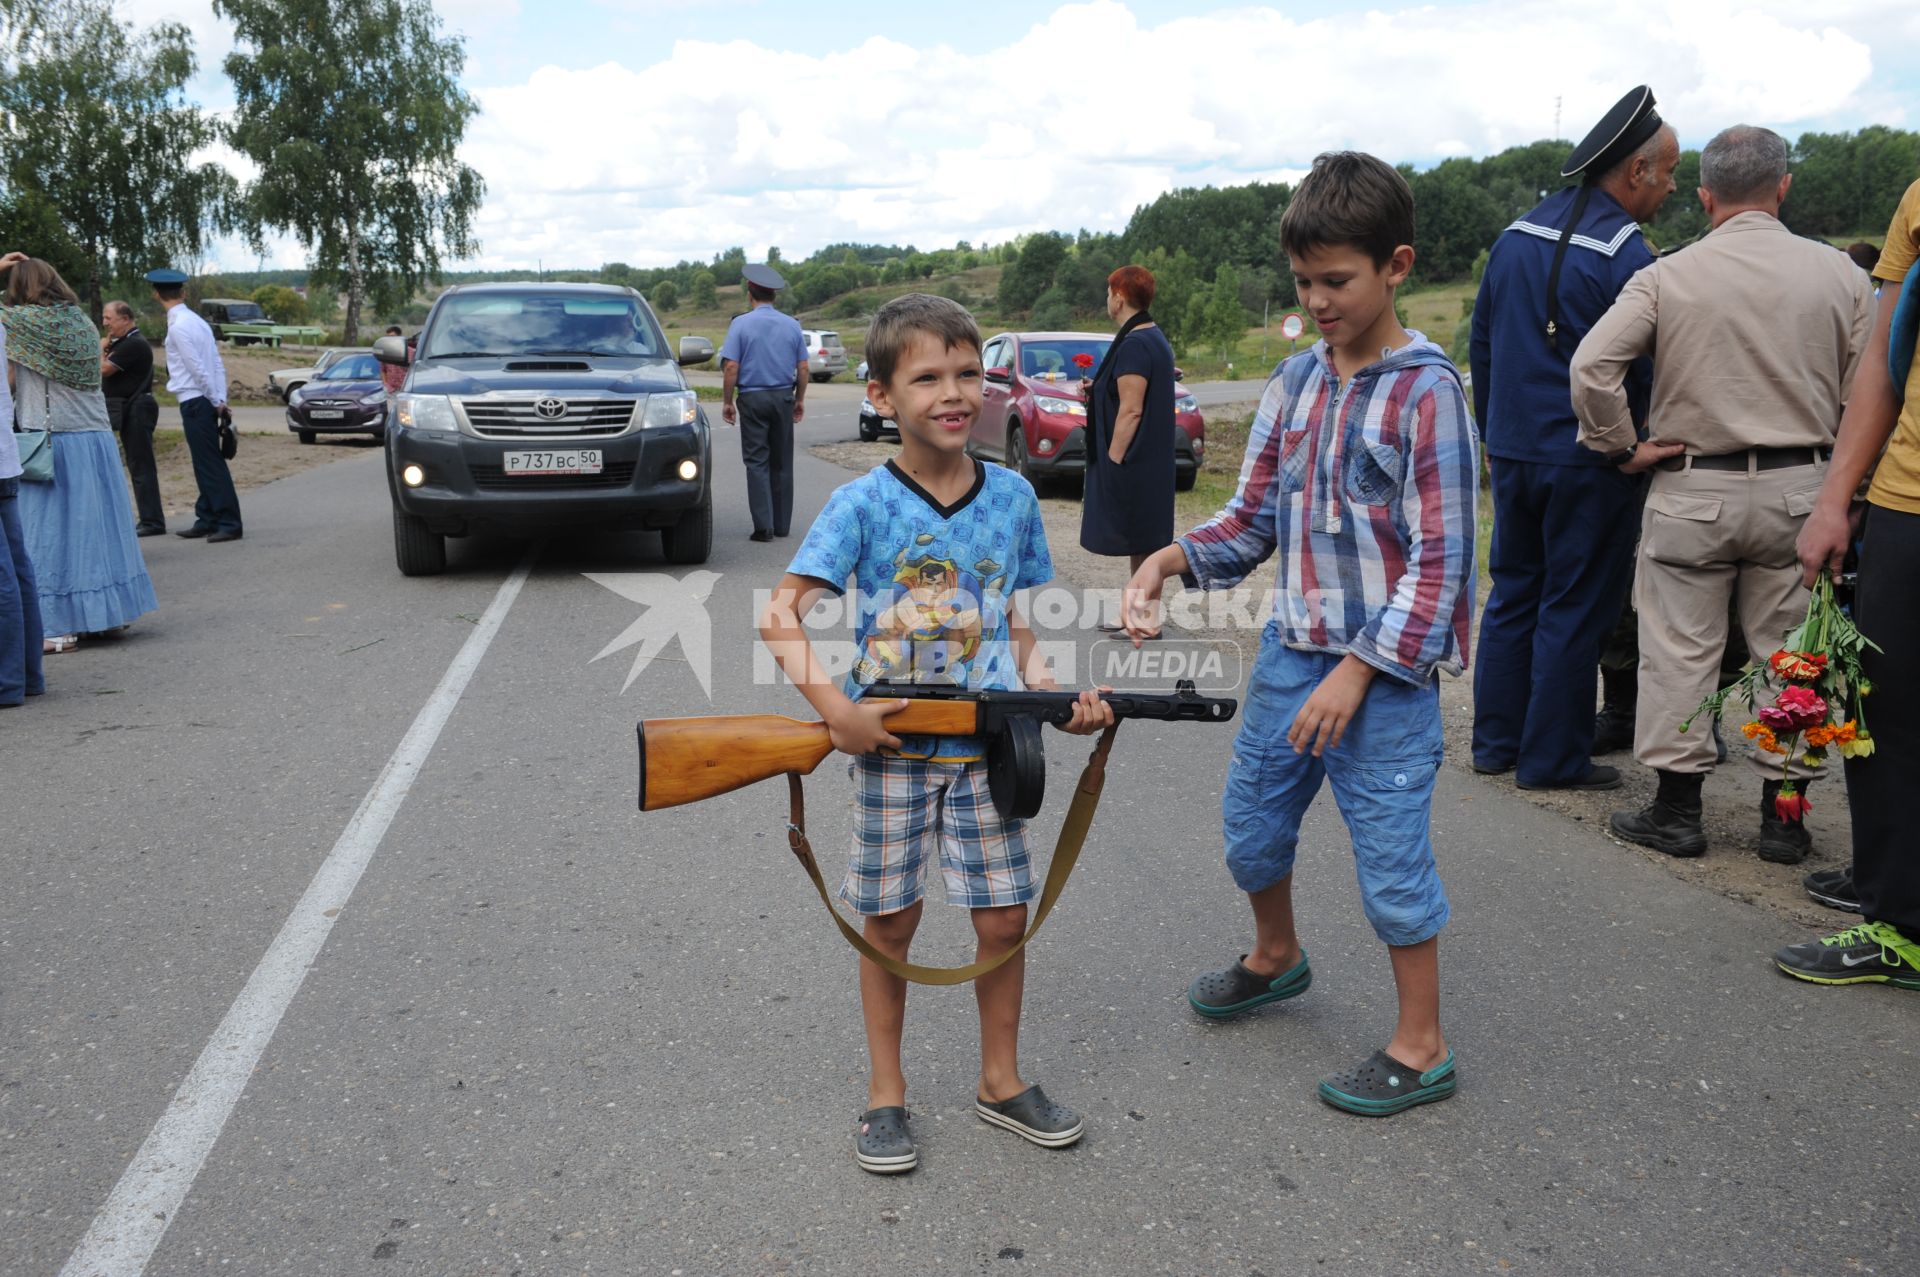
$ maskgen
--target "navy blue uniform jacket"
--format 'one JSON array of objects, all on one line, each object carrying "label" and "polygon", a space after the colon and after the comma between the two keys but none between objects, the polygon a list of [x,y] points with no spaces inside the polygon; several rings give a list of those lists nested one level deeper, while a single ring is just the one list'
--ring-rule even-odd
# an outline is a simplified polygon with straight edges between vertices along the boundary
[{"label": "navy blue uniform jacket", "polygon": [[[1475,413],[1487,455],[1513,460],[1564,465],[1604,466],[1606,459],[1577,443],[1578,424],[1570,397],[1570,363],[1579,342],[1613,303],[1630,277],[1655,259],[1633,218],[1608,193],[1595,189],[1566,252],[1559,283],[1559,329],[1557,346],[1547,338],[1547,284],[1556,245],[1578,188],[1569,187],[1555,193],[1504,231],[1491,248],[1472,316],[1470,358]],[[1628,397],[1634,424],[1644,432],[1651,381],[1651,362],[1636,360],[1628,377]]]}]

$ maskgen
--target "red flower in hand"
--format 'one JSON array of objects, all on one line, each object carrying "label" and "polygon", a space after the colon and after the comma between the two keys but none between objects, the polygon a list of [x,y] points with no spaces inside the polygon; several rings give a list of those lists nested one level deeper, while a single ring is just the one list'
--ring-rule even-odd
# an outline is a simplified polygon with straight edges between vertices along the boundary
[{"label": "red flower in hand", "polygon": [[1806,796],[1796,791],[1790,786],[1784,786],[1778,793],[1775,799],[1775,811],[1781,821],[1790,822],[1802,821],[1812,806]]},{"label": "red flower in hand", "polygon": [[1094,358],[1090,353],[1082,352],[1072,356],[1072,363],[1084,373],[1091,370],[1095,362]]},{"label": "red flower in hand", "polygon": [[1826,722],[1828,710],[1827,702],[1810,688],[1796,685],[1784,689],[1776,698],[1773,716],[1762,710],[1759,718],[1777,731],[1782,729],[1771,720],[1777,715],[1785,718],[1785,731],[1802,731]]},{"label": "red flower in hand", "polygon": [[1770,670],[1778,677],[1789,682],[1802,683],[1812,683],[1817,681],[1825,671],[1828,659],[1824,653],[1805,653],[1782,649],[1774,653],[1769,659]]}]

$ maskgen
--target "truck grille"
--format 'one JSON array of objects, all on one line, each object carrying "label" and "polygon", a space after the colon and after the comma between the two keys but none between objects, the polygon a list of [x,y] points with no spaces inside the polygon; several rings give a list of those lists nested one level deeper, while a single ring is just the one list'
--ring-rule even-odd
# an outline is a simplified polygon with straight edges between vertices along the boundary
[{"label": "truck grille", "polygon": [[634,461],[607,462],[601,473],[592,475],[568,475],[506,474],[502,465],[470,464],[469,469],[476,487],[483,489],[524,490],[612,487],[625,487],[632,481],[636,466]]},{"label": "truck grille", "polygon": [[[552,399],[542,397],[521,400],[467,399],[461,402],[474,433],[487,438],[606,437],[625,433],[641,400],[628,398]],[[541,405],[562,404],[559,416],[540,412]]]}]

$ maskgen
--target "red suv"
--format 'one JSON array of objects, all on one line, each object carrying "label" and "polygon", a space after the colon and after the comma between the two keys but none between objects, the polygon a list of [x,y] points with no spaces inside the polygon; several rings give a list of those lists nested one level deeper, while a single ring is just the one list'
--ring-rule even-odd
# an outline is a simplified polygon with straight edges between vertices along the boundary
[{"label": "red suv", "polygon": [[[982,411],[972,430],[968,450],[972,455],[1000,461],[1039,486],[1047,479],[1078,480],[1086,469],[1086,408],[1080,389],[1080,377],[1104,357],[1113,339],[1111,334],[1058,332],[1002,333],[988,340],[983,350],[985,377]],[[1176,488],[1191,490],[1205,452],[1205,423],[1192,394],[1175,381],[1175,450]]]}]

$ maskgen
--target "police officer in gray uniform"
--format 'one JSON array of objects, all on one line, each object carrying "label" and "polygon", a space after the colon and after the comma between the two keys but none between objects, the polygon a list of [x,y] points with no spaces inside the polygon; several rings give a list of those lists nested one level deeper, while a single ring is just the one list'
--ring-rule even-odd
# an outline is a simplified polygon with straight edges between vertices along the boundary
[{"label": "police officer in gray uniform", "polygon": [[749,507],[754,529],[750,539],[762,542],[789,535],[793,498],[793,430],[804,415],[804,392],[809,380],[807,351],[799,322],[774,307],[775,293],[786,285],[783,276],[766,264],[746,265],[742,274],[753,308],[732,321],[720,352],[724,371],[723,420],[740,426],[742,456],[746,468]]}]

